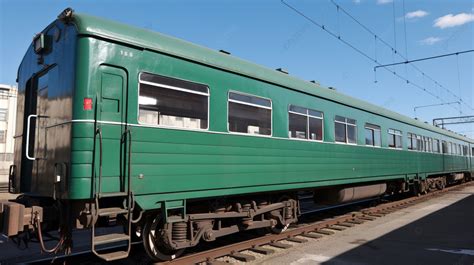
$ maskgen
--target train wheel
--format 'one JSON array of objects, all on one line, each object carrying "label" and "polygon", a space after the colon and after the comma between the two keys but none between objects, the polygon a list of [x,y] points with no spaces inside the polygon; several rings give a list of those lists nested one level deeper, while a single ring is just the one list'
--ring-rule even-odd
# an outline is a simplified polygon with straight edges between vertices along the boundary
[{"label": "train wheel", "polygon": [[148,219],[145,223],[142,236],[143,238],[143,243],[145,250],[150,258],[154,261],[169,261],[177,258],[182,255],[185,249],[175,250],[171,249],[164,243],[162,234],[163,230],[163,223],[162,219],[159,215],[158,217]]}]

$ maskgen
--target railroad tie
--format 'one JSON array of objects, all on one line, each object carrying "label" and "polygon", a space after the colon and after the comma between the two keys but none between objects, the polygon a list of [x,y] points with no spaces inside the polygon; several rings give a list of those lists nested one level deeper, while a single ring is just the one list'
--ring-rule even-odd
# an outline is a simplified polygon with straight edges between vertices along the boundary
[{"label": "railroad tie", "polygon": [[304,243],[308,242],[308,240],[300,238],[292,237],[291,237],[284,239],[284,240],[297,243]]},{"label": "railroad tie", "polygon": [[206,265],[228,265],[232,263],[228,263],[223,261],[213,260],[208,260],[210,261],[206,261]]},{"label": "railroad tie", "polygon": [[274,241],[274,242],[269,243],[269,245],[274,247],[284,249],[288,249],[292,247],[292,245],[288,244],[286,244]]},{"label": "railroad tie", "polygon": [[318,234],[310,232],[306,233],[304,233],[299,236],[311,238],[314,239],[318,239],[323,237],[323,235]]},{"label": "railroad tie", "polygon": [[253,256],[245,254],[238,252],[234,252],[229,255],[229,256],[233,258],[243,262],[247,262],[254,261],[256,259],[255,256]]},{"label": "railroad tie", "polygon": [[344,222],[336,224],[339,226],[347,227],[351,227],[356,226],[352,223],[347,222]]},{"label": "railroad tie", "polygon": [[365,222],[364,220],[358,219],[353,219],[346,221],[349,223],[357,224],[361,224]]},{"label": "railroad tie", "polygon": [[248,249],[251,251],[261,254],[265,255],[269,255],[275,253],[275,250],[262,247],[258,246],[253,246],[255,247]]},{"label": "railroad tie", "polygon": [[326,227],[329,229],[338,231],[342,231],[346,229],[345,227],[334,225],[330,225],[332,226]]},{"label": "railroad tie", "polygon": [[360,216],[357,218],[364,220],[372,221],[376,219],[377,218],[372,216],[366,215],[364,216]]},{"label": "railroad tie", "polygon": [[327,230],[319,229],[321,230],[316,230],[315,233],[326,235],[331,235],[335,233],[335,232]]}]

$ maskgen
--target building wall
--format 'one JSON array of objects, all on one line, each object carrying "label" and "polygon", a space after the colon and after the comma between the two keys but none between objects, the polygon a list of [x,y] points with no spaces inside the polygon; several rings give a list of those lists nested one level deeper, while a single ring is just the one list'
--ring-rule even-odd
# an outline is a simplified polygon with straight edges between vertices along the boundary
[{"label": "building wall", "polygon": [[0,183],[8,183],[8,171],[11,164],[13,164],[14,138],[15,132],[16,111],[17,107],[17,87],[13,86],[0,84]]}]

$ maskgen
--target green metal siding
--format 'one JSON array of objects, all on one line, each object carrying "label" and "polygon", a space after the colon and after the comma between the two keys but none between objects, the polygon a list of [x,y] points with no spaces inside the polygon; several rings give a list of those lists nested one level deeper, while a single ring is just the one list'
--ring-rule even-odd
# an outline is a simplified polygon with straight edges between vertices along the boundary
[{"label": "green metal siding", "polygon": [[[406,137],[408,132],[461,143],[458,139],[429,130],[387,117],[287,88],[167,55],[145,50],[141,50],[85,36],[79,39],[78,61],[76,98],[78,103],[83,97],[91,97],[97,102],[101,65],[122,66],[128,75],[128,96],[127,121],[132,132],[132,188],[140,206],[147,209],[159,207],[162,201],[187,199],[312,187],[369,181],[405,178],[409,174],[421,176],[451,171],[468,171],[468,158],[410,151],[406,151]],[[149,72],[206,84],[210,87],[210,118],[208,131],[193,131],[170,129],[139,125],[137,121],[138,77],[140,72]],[[96,161],[98,142],[94,143],[94,114],[97,110],[84,111],[81,104],[75,104],[74,119],[80,121],[73,123],[70,192],[70,199],[83,199],[92,197],[92,177],[98,175],[98,166],[93,167],[93,155],[95,149]],[[273,137],[262,137],[227,133],[227,96],[229,89],[273,99]],[[324,111],[324,143],[288,139],[288,104]],[[339,144],[334,143],[334,115],[339,115],[356,119],[358,128],[358,146]],[[365,147],[364,126],[366,122],[382,126],[382,148]],[[388,149],[387,130],[391,128],[402,130],[404,151]],[[98,123],[107,142],[109,135],[122,131],[122,124]],[[104,174],[103,191],[118,191],[117,176]],[[112,166],[119,162],[105,154],[103,165]],[[112,148],[105,152],[118,152]],[[143,173],[143,180],[137,177]],[[124,56],[125,52],[134,56]]]}]

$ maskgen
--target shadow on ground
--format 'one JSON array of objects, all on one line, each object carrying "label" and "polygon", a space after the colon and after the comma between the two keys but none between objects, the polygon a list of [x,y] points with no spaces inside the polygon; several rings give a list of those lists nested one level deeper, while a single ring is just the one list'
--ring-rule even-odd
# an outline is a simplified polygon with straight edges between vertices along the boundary
[{"label": "shadow on ground", "polygon": [[460,201],[426,216],[425,217],[369,242],[363,238],[356,240],[350,243],[360,246],[341,254],[322,264],[326,265],[347,264],[378,264],[415,265],[424,264],[435,265],[439,264],[446,265],[474,265],[474,194]]}]

